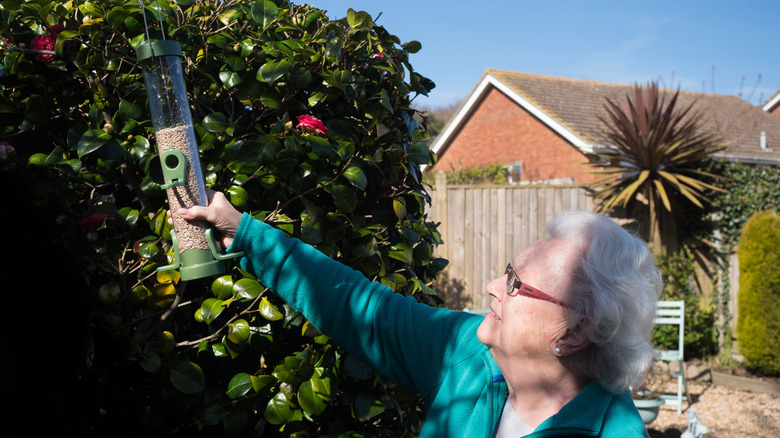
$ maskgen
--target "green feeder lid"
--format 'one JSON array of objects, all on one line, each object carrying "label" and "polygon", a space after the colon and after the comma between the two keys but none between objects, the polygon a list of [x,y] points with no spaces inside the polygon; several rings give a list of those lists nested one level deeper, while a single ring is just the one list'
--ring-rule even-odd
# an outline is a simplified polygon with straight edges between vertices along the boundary
[{"label": "green feeder lid", "polygon": [[136,50],[138,61],[143,61],[152,57],[167,56],[182,56],[181,46],[177,41],[169,40],[160,40],[147,43],[145,43],[140,46]]}]

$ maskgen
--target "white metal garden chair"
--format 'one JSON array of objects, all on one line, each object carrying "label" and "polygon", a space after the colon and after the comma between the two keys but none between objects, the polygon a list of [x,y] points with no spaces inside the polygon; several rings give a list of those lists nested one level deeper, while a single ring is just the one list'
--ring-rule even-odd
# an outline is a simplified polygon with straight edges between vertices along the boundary
[{"label": "white metal garden chair", "polygon": [[669,375],[676,378],[677,382],[677,390],[675,394],[661,394],[664,404],[676,406],[678,415],[682,414],[682,406],[683,402],[688,403],[689,408],[691,398],[688,390],[685,372],[685,365],[683,361],[684,353],[685,301],[679,301],[658,301],[657,304],[656,316],[654,320],[656,325],[661,325],[668,324],[677,326],[678,330],[678,347],[674,350],[655,350],[657,359],[671,363],[676,362],[678,366],[678,370],[674,370],[670,367]]}]

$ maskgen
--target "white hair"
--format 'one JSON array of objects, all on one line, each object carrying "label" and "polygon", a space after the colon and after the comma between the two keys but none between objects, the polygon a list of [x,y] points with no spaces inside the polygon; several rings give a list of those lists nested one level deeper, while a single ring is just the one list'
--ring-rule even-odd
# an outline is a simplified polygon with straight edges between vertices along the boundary
[{"label": "white hair", "polygon": [[582,329],[593,345],[567,359],[567,366],[575,367],[612,393],[621,393],[640,382],[653,362],[653,351],[650,341],[657,301],[662,289],[662,278],[646,242],[634,234],[630,233],[610,219],[595,213],[573,210],[558,214],[548,226],[548,236],[583,246],[583,250],[572,273],[572,287],[568,301],[571,329]]}]

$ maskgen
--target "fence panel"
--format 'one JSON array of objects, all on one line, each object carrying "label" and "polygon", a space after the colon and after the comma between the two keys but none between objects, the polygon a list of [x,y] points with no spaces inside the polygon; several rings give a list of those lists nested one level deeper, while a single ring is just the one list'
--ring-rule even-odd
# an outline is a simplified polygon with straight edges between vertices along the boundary
[{"label": "fence panel", "polygon": [[532,243],[545,235],[546,224],[557,214],[568,209],[580,209],[593,212],[593,202],[584,189],[575,185],[447,185],[443,174],[439,174],[431,191],[432,203],[429,213],[429,220],[442,223],[439,227],[444,243],[436,249],[437,256],[449,260],[445,285],[437,284],[438,291],[444,295],[448,308],[486,308],[489,302],[484,288],[490,280],[502,274],[507,262]]}]

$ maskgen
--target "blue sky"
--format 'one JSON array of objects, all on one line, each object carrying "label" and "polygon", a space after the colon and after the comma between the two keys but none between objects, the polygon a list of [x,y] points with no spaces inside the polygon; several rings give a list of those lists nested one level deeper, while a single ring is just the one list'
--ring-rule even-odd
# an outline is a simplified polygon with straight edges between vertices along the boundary
[{"label": "blue sky", "polygon": [[436,87],[428,97],[421,96],[414,103],[434,108],[450,105],[466,97],[487,68],[631,84],[656,80],[663,86],[690,91],[737,95],[756,105],[765,102],[780,89],[780,0],[676,0],[599,0],[583,1],[567,0],[537,1],[514,0],[472,1],[452,0],[308,0],[307,2],[327,11],[332,20],[344,17],[349,8],[366,11],[381,25],[404,42],[416,40],[422,43],[422,50],[409,58],[414,70],[436,82]]}]

